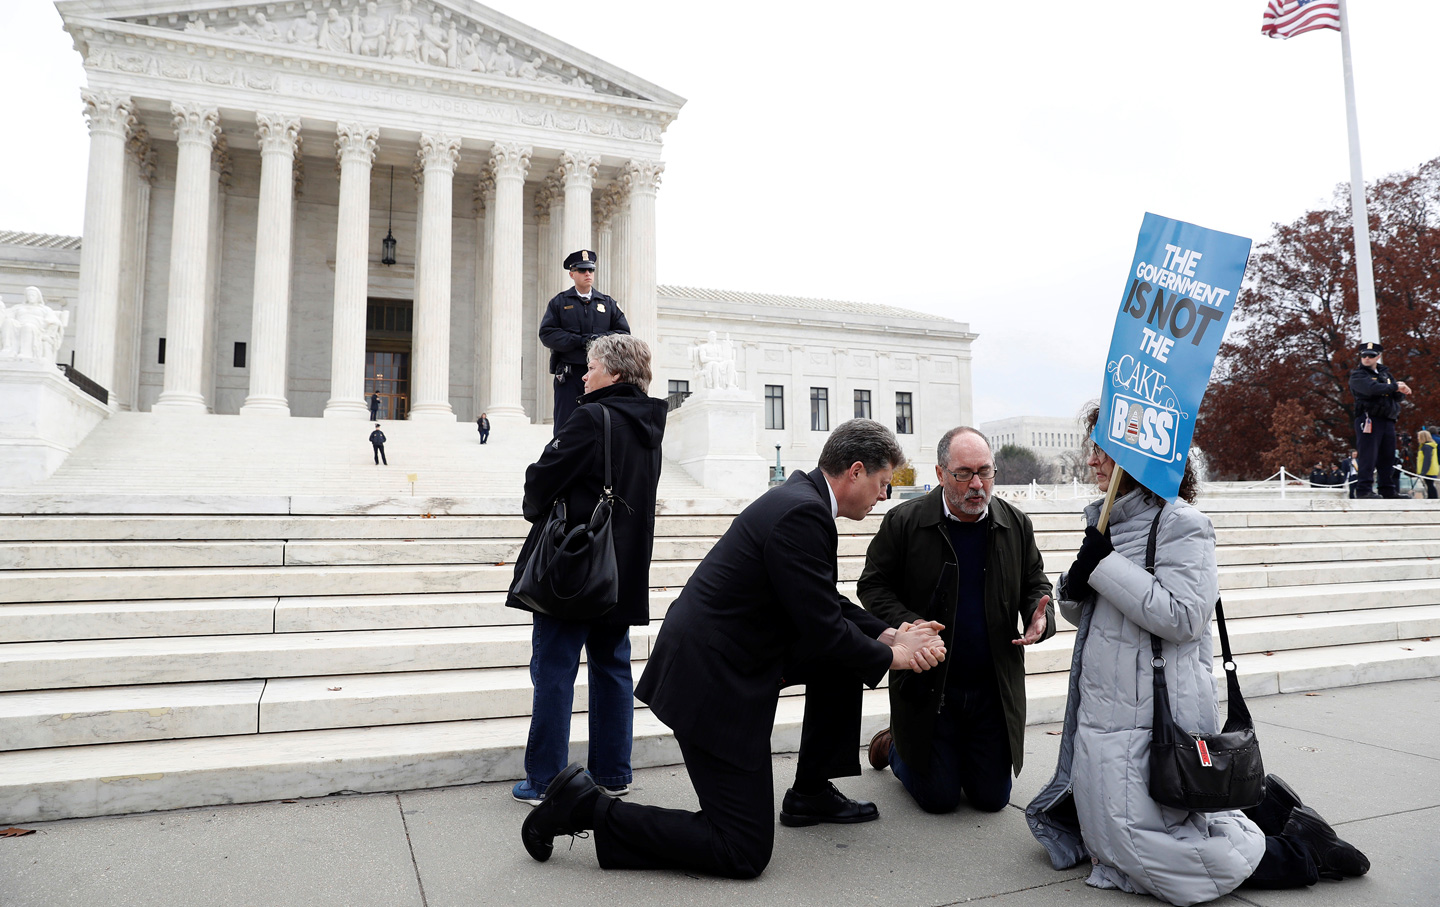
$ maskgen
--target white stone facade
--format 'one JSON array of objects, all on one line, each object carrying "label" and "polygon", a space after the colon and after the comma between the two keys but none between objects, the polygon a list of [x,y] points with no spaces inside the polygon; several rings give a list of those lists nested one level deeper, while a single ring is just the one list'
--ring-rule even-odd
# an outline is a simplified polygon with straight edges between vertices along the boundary
[{"label": "white stone facade", "polygon": [[[551,296],[571,285],[560,261],[577,247],[598,251],[597,288],[618,298],[635,333],[656,347],[654,395],[693,378],[689,351],[712,331],[729,340],[725,384],[761,405],[755,452],[768,467],[779,456],[787,469],[813,466],[830,428],[862,411],[896,429],[911,458],[927,460],[941,431],[971,419],[969,327],[904,309],[859,303],[656,286],[655,201],[662,177],[661,134],[685,100],[469,0],[353,2],[242,6],[65,0],[56,4],[85,61],[89,85],[81,96],[92,136],[84,239],[0,234],[0,292],[13,295],[34,284],[73,318],[61,356],[108,390],[112,409],[365,419],[371,391],[395,392],[394,415],[445,421],[477,417],[548,421],[552,405],[547,352],[536,338],[539,318]],[[380,260],[387,234],[399,243],[393,265]],[[387,330],[386,317],[403,319],[405,330]],[[371,381],[383,357],[386,380]]]},{"label": "white stone facade", "polygon": [[[56,5],[85,62],[88,85],[82,94],[91,137],[85,230],[77,289],[76,366],[109,390],[118,409],[365,418],[374,353],[399,354],[404,362],[382,389],[398,399],[396,412],[432,419],[470,418],[482,408],[502,418],[543,419],[550,410],[536,331],[539,310],[561,286],[564,248],[593,243],[625,251],[622,297],[637,334],[654,341],[654,199],[662,177],[661,136],[685,100],[470,0],[299,3],[255,5],[155,3],[136,0],[65,0]],[[406,309],[404,336],[374,337],[375,300]],[[381,264],[381,241],[393,229],[400,246],[394,265]]]},{"label": "white stone facade", "polygon": [[1062,469],[1062,478],[1084,478],[1076,467],[1083,466],[1078,457],[1084,437],[1076,418],[1031,416],[1017,416],[983,423],[977,427],[989,438],[995,450],[1007,445],[1013,445],[1033,451],[1039,458],[1053,463]]}]

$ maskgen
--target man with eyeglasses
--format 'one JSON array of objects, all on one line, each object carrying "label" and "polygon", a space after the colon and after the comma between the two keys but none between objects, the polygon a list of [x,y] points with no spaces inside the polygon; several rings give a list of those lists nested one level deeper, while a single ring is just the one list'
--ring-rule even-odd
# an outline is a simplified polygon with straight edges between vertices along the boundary
[{"label": "man with eyeglasses", "polygon": [[899,504],[886,515],[869,548],[857,591],[864,607],[893,627],[932,619],[948,628],[940,634],[950,655],[935,671],[909,676],[897,671],[890,674],[891,726],[876,733],[869,745],[869,761],[877,770],[889,766],[920,807],[930,813],[953,812],[964,798],[977,810],[995,813],[1009,802],[1012,769],[1017,776],[1022,766],[1026,705],[1023,648],[1055,634],[1051,589],[1029,517],[1017,508],[992,496],[996,473],[990,443],[977,429],[962,426],[945,433],[937,444],[937,487],[924,497]]},{"label": "man with eyeglasses", "polygon": [[[1410,396],[1411,390],[1405,382],[1397,382],[1382,361],[1383,347],[1377,342],[1361,343],[1358,350],[1360,364],[1353,369],[1349,378],[1349,385],[1355,400],[1354,414],[1358,456],[1358,474],[1353,497],[1361,499],[1398,498],[1398,477],[1395,469],[1396,441],[1395,421],[1399,414],[1402,396]],[[1377,478],[1380,494],[1376,494],[1373,488]]]}]

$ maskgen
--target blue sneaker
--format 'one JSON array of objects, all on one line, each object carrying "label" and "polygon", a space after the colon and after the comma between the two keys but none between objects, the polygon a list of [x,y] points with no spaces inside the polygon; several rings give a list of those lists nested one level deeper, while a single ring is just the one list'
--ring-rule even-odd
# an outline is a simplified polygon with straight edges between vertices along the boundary
[{"label": "blue sneaker", "polygon": [[545,792],[531,784],[528,778],[516,783],[512,789],[512,795],[515,800],[533,807],[539,805],[543,798]]}]

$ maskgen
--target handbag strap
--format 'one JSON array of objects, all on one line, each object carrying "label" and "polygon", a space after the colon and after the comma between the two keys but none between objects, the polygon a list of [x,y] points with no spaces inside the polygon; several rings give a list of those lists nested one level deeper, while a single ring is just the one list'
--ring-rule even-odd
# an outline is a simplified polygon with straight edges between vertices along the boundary
[{"label": "handbag strap", "polygon": [[[1215,610],[1222,648],[1222,667],[1226,675],[1227,691],[1227,718],[1223,730],[1228,731],[1252,726],[1252,720],[1239,686],[1238,670],[1231,651],[1223,610],[1222,599],[1217,596]],[[1156,634],[1151,633],[1154,686],[1158,694],[1166,686],[1163,673],[1164,660],[1161,654],[1161,640]],[[1163,504],[1151,525],[1147,543],[1145,568],[1153,577],[1155,570],[1155,560],[1159,526],[1164,510]]]},{"label": "handbag strap", "polygon": [[602,404],[598,404],[602,410],[603,422],[604,474],[603,499],[613,499],[612,453],[611,444],[611,417],[607,407]]}]

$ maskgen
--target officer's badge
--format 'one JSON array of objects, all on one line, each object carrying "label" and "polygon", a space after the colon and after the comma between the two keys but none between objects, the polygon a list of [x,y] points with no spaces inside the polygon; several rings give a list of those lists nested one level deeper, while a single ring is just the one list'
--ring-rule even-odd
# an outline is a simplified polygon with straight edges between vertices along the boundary
[{"label": "officer's badge", "polygon": [[596,311],[600,313],[605,312],[605,308],[603,304],[597,303],[596,307]]}]

